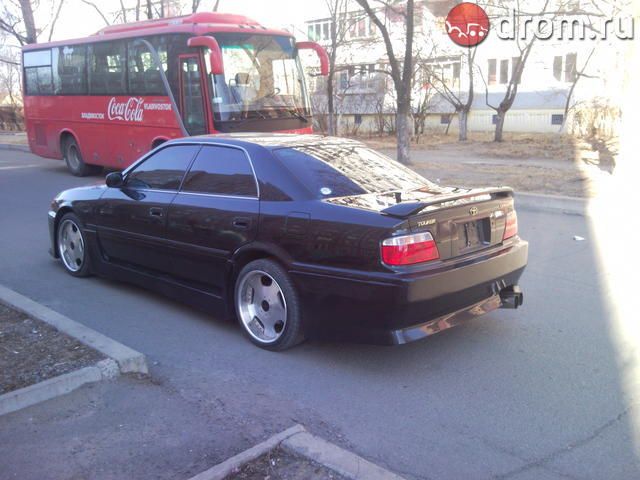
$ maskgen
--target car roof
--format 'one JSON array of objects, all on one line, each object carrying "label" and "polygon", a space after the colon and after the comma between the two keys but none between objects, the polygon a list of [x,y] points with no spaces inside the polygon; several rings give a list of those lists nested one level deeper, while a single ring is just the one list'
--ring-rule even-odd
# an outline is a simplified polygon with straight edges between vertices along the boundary
[{"label": "car roof", "polygon": [[364,146],[362,143],[351,139],[311,134],[260,133],[242,132],[244,133],[215,134],[186,137],[170,141],[170,143],[199,143],[203,144],[212,143],[221,143],[240,146],[255,145],[270,149],[285,148],[291,148],[299,146],[337,145],[352,146]]}]

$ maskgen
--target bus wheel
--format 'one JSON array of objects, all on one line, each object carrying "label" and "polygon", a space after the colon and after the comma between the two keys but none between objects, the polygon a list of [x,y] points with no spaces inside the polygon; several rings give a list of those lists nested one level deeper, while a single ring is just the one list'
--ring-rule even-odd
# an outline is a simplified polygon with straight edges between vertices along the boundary
[{"label": "bus wheel", "polygon": [[76,141],[73,137],[69,137],[64,143],[64,158],[69,171],[75,176],[81,177],[98,173],[103,168],[96,166],[87,164],[83,161],[81,153]]}]

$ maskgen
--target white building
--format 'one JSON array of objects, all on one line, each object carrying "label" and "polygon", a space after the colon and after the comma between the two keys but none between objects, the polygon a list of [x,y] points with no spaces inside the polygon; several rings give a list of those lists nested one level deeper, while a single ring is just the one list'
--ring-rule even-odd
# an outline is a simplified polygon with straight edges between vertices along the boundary
[{"label": "white building", "polygon": [[[579,1],[573,1],[567,6],[566,1],[553,9],[564,13],[554,17],[553,28],[534,30],[535,23],[529,25],[527,41],[538,33],[517,88],[518,92],[505,120],[505,131],[534,132],[555,132],[577,128],[584,130],[593,127],[585,124],[587,116],[594,123],[594,107],[600,117],[614,115],[622,101],[618,97],[623,79],[625,42],[609,32],[609,38],[594,40],[589,37],[598,31],[598,25],[588,25],[585,31],[588,38],[568,40],[567,24],[559,22],[586,18]],[[337,48],[335,91],[335,105],[340,133],[347,134],[392,130],[394,109],[393,84],[389,76],[383,72],[389,68],[383,38],[356,2],[350,2],[345,13],[339,16],[337,31],[345,31],[344,40]],[[414,111],[428,129],[457,129],[454,106],[441,94],[445,89],[465,101],[469,88],[467,48],[456,45],[446,34],[445,16],[459,2],[452,0],[416,1],[414,53],[417,68],[414,91]],[[468,123],[470,130],[493,130],[497,112],[487,105],[497,106],[502,100],[520,56],[516,40],[506,39],[514,23],[511,15],[499,16],[488,7],[491,30],[485,41],[478,46],[473,64],[474,72],[474,97]],[[309,19],[304,27],[308,37],[330,48],[331,16],[327,11],[326,17]],[[404,46],[404,17],[396,11],[378,11],[380,18],[384,18],[392,34],[395,49],[401,59]],[[315,112],[322,127],[327,109],[326,84],[322,77],[314,77],[311,70],[310,85]],[[566,103],[575,81],[566,122],[564,118]],[[530,0],[528,7],[534,12],[538,0]],[[564,33],[565,39],[559,39],[559,26]],[[395,7],[401,9],[404,2],[398,0]]]}]

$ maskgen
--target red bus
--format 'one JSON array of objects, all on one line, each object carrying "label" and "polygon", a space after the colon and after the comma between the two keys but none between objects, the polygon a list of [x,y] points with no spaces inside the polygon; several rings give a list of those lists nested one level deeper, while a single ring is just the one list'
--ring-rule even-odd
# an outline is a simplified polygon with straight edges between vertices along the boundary
[{"label": "red bus", "polygon": [[298,51],[312,48],[320,58],[321,74],[326,75],[328,68],[327,54],[317,43],[298,42],[286,31],[268,29],[243,16],[217,13],[197,13],[191,15],[110,26],[87,38],[23,46],[24,109],[30,151],[41,156],[65,160],[70,171],[77,176],[89,175],[104,166],[119,169],[125,168],[144,153],[169,139],[183,136],[224,132],[278,132],[311,133],[311,110]]}]

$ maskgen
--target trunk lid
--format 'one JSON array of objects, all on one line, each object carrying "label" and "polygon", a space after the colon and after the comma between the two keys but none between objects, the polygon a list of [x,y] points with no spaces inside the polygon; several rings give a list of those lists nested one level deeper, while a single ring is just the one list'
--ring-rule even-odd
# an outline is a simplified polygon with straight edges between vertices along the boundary
[{"label": "trunk lid", "polygon": [[513,189],[506,187],[474,189],[435,188],[431,187],[415,191],[375,195],[371,194],[331,199],[331,202],[355,207],[376,210],[383,215],[399,219],[396,230],[408,230],[415,233],[428,231],[433,237],[438,247],[441,260],[458,257],[497,245],[502,242],[506,221],[506,214],[513,209]]}]

